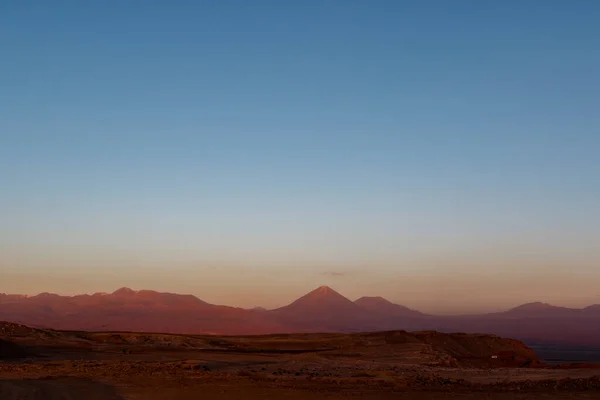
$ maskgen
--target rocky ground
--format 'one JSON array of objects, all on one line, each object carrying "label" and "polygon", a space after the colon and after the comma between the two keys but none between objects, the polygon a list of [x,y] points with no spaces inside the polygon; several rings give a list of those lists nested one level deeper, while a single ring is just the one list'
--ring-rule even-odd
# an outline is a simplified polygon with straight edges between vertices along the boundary
[{"label": "rocky ground", "polygon": [[[600,370],[586,366],[582,368],[552,368],[545,365],[522,343],[490,336],[474,335],[444,335],[431,332],[412,334],[400,332],[348,335],[323,334],[305,335],[276,335],[256,337],[226,337],[117,333],[62,332],[38,330],[16,325],[0,324],[0,338],[6,351],[0,361],[0,400],[57,399],[67,400],[78,399],[104,400],[121,399],[309,399],[600,399]],[[13,358],[8,352],[15,350]]]}]

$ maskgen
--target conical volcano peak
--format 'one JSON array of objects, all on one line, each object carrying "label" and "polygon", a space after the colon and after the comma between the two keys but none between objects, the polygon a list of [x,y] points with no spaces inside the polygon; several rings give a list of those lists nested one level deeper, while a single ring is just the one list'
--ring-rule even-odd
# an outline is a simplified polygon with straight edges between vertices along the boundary
[{"label": "conical volcano peak", "polygon": [[305,295],[304,297],[317,299],[318,297],[319,299],[326,298],[346,298],[333,289],[328,286],[323,285]]},{"label": "conical volcano peak", "polygon": [[327,322],[327,324],[342,324],[339,326],[343,326],[351,321],[365,317],[366,312],[353,302],[334,290],[327,286],[323,285],[302,296],[287,306],[274,310],[275,313],[285,316],[286,319],[308,323],[307,321],[316,321],[320,324]]},{"label": "conical volcano peak", "polygon": [[328,286],[324,285],[323,285],[319,287],[314,291],[321,293],[334,293],[335,291]]},{"label": "conical volcano peak", "polygon": [[356,306],[355,304],[334,290],[327,286],[321,286],[316,289],[303,296],[292,303],[292,305],[300,306],[301,305],[306,306],[325,307],[342,304],[352,307]]}]

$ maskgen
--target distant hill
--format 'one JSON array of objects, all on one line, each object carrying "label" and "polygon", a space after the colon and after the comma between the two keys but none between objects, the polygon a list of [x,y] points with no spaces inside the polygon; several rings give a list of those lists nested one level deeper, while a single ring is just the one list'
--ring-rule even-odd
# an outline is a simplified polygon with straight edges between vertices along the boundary
[{"label": "distant hill", "polygon": [[583,309],[584,313],[592,313],[600,315],[600,304],[594,304]]},{"label": "distant hill", "polygon": [[193,334],[257,334],[303,332],[364,332],[386,330],[435,330],[447,332],[489,333],[523,340],[531,344],[557,344],[600,345],[600,305],[596,304],[582,309],[561,307],[539,302],[525,304],[503,312],[463,316],[439,316],[427,315],[379,297],[362,297],[353,302],[328,286],[321,286],[283,307],[273,310],[257,308],[251,310],[211,304],[194,296],[145,290],[136,291],[128,288],[121,288],[112,293],[98,293],[91,295],[64,296],[48,293],[33,296],[0,294],[0,319],[42,328],[72,330],[159,332]]},{"label": "distant hill", "polygon": [[344,331],[361,330],[375,324],[373,317],[369,312],[327,286],[321,286],[288,305],[272,311],[275,316],[293,329],[303,331]]},{"label": "distant hill", "polygon": [[61,329],[88,330],[116,330],[150,332],[183,333],[224,333],[239,334],[253,332],[268,333],[284,329],[268,315],[262,315],[238,308],[210,304],[201,300],[194,296],[143,290],[137,291],[127,288],[122,288],[110,294],[103,294],[68,296],[60,296],[46,293],[7,303],[0,303],[0,319],[42,327]]},{"label": "distant hill", "polygon": [[371,312],[389,316],[402,317],[421,317],[426,315],[418,311],[413,310],[401,305],[395,304],[381,297],[361,297],[355,301],[355,304],[362,308]]},{"label": "distant hill", "polygon": [[555,306],[546,303],[538,302],[524,304],[509,310],[498,314],[509,317],[529,317],[533,318],[544,317],[566,317],[581,314],[582,310]]},{"label": "distant hill", "polygon": [[[227,336],[177,335],[144,333],[60,331],[33,329],[25,326],[0,321],[0,358],[17,358],[27,356],[48,357],[49,353],[62,353],[66,348],[70,354],[76,348],[78,352],[94,351],[94,360],[104,351],[112,355],[125,348],[138,351],[141,343],[145,353],[150,349],[164,349],[165,345],[186,350],[217,351],[222,358],[229,351],[236,358],[241,352],[259,354],[286,354],[310,355],[318,352],[325,359],[342,356],[346,359],[391,361],[400,364],[454,367],[474,367],[485,368],[543,366],[542,362],[532,349],[518,341],[491,335],[447,334],[432,331],[418,332],[392,331],[346,334],[334,333],[312,333],[245,336]],[[284,362],[289,362],[286,356]]]}]

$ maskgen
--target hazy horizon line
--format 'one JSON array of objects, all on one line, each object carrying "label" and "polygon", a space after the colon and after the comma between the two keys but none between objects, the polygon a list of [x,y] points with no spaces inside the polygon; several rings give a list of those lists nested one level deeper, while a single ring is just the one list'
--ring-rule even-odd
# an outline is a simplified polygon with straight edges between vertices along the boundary
[{"label": "hazy horizon line", "polygon": [[[241,307],[224,304],[218,304],[207,301],[197,295],[190,293],[181,293],[170,291],[161,291],[153,289],[142,289],[136,290],[126,286],[121,286],[114,290],[107,292],[101,291],[70,294],[63,294],[55,292],[44,291],[36,294],[0,292],[0,295],[13,296],[22,296],[26,298],[32,298],[44,294],[56,295],[62,297],[90,296],[99,295],[111,295],[123,289],[138,293],[143,291],[152,292],[163,294],[171,294],[183,296],[192,296],[210,305],[248,310],[259,308],[269,311],[274,310],[284,306],[271,307],[266,307],[258,305],[247,307]],[[482,315],[506,312],[525,305],[541,304],[552,307],[563,308],[571,310],[583,310],[593,306],[600,305],[600,303],[592,303],[582,307],[571,307],[553,304],[545,301],[540,300],[522,303],[506,308],[490,310],[483,312],[471,312],[439,313],[421,312],[427,316],[457,316]],[[313,292],[320,288],[325,287],[330,289],[352,302],[355,302],[362,298],[380,298],[395,305],[403,306],[403,305],[389,300],[382,296],[362,296],[352,300],[333,288],[329,285],[322,285],[292,300],[284,305],[288,305],[292,303],[303,296]],[[422,312],[416,308],[408,307],[412,310]]]}]

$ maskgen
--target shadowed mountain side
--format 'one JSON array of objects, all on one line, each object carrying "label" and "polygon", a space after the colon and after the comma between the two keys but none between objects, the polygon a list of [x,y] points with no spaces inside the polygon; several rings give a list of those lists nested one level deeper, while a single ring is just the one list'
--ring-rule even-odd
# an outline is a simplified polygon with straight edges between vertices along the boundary
[{"label": "shadowed mountain side", "polygon": [[381,297],[361,297],[355,301],[355,304],[368,311],[379,314],[398,317],[408,317],[412,318],[425,316],[425,314],[391,302]]},{"label": "shadowed mountain side", "polygon": [[521,305],[506,311],[492,314],[497,317],[505,317],[509,318],[520,317],[536,318],[543,317],[559,318],[564,317],[571,317],[583,315],[584,311],[583,309],[578,309],[554,306],[546,303],[538,302],[534,302]]},{"label": "shadowed mountain side", "polygon": [[461,316],[437,317],[423,320],[424,328],[447,332],[488,333],[518,339],[530,344],[565,345],[600,346],[600,318],[583,316],[573,317],[517,317],[509,318],[505,316],[485,315],[476,315],[472,316]]},{"label": "shadowed mountain side", "polygon": [[595,314],[599,316],[600,316],[600,304],[594,304],[583,309],[584,313],[589,314]]}]

